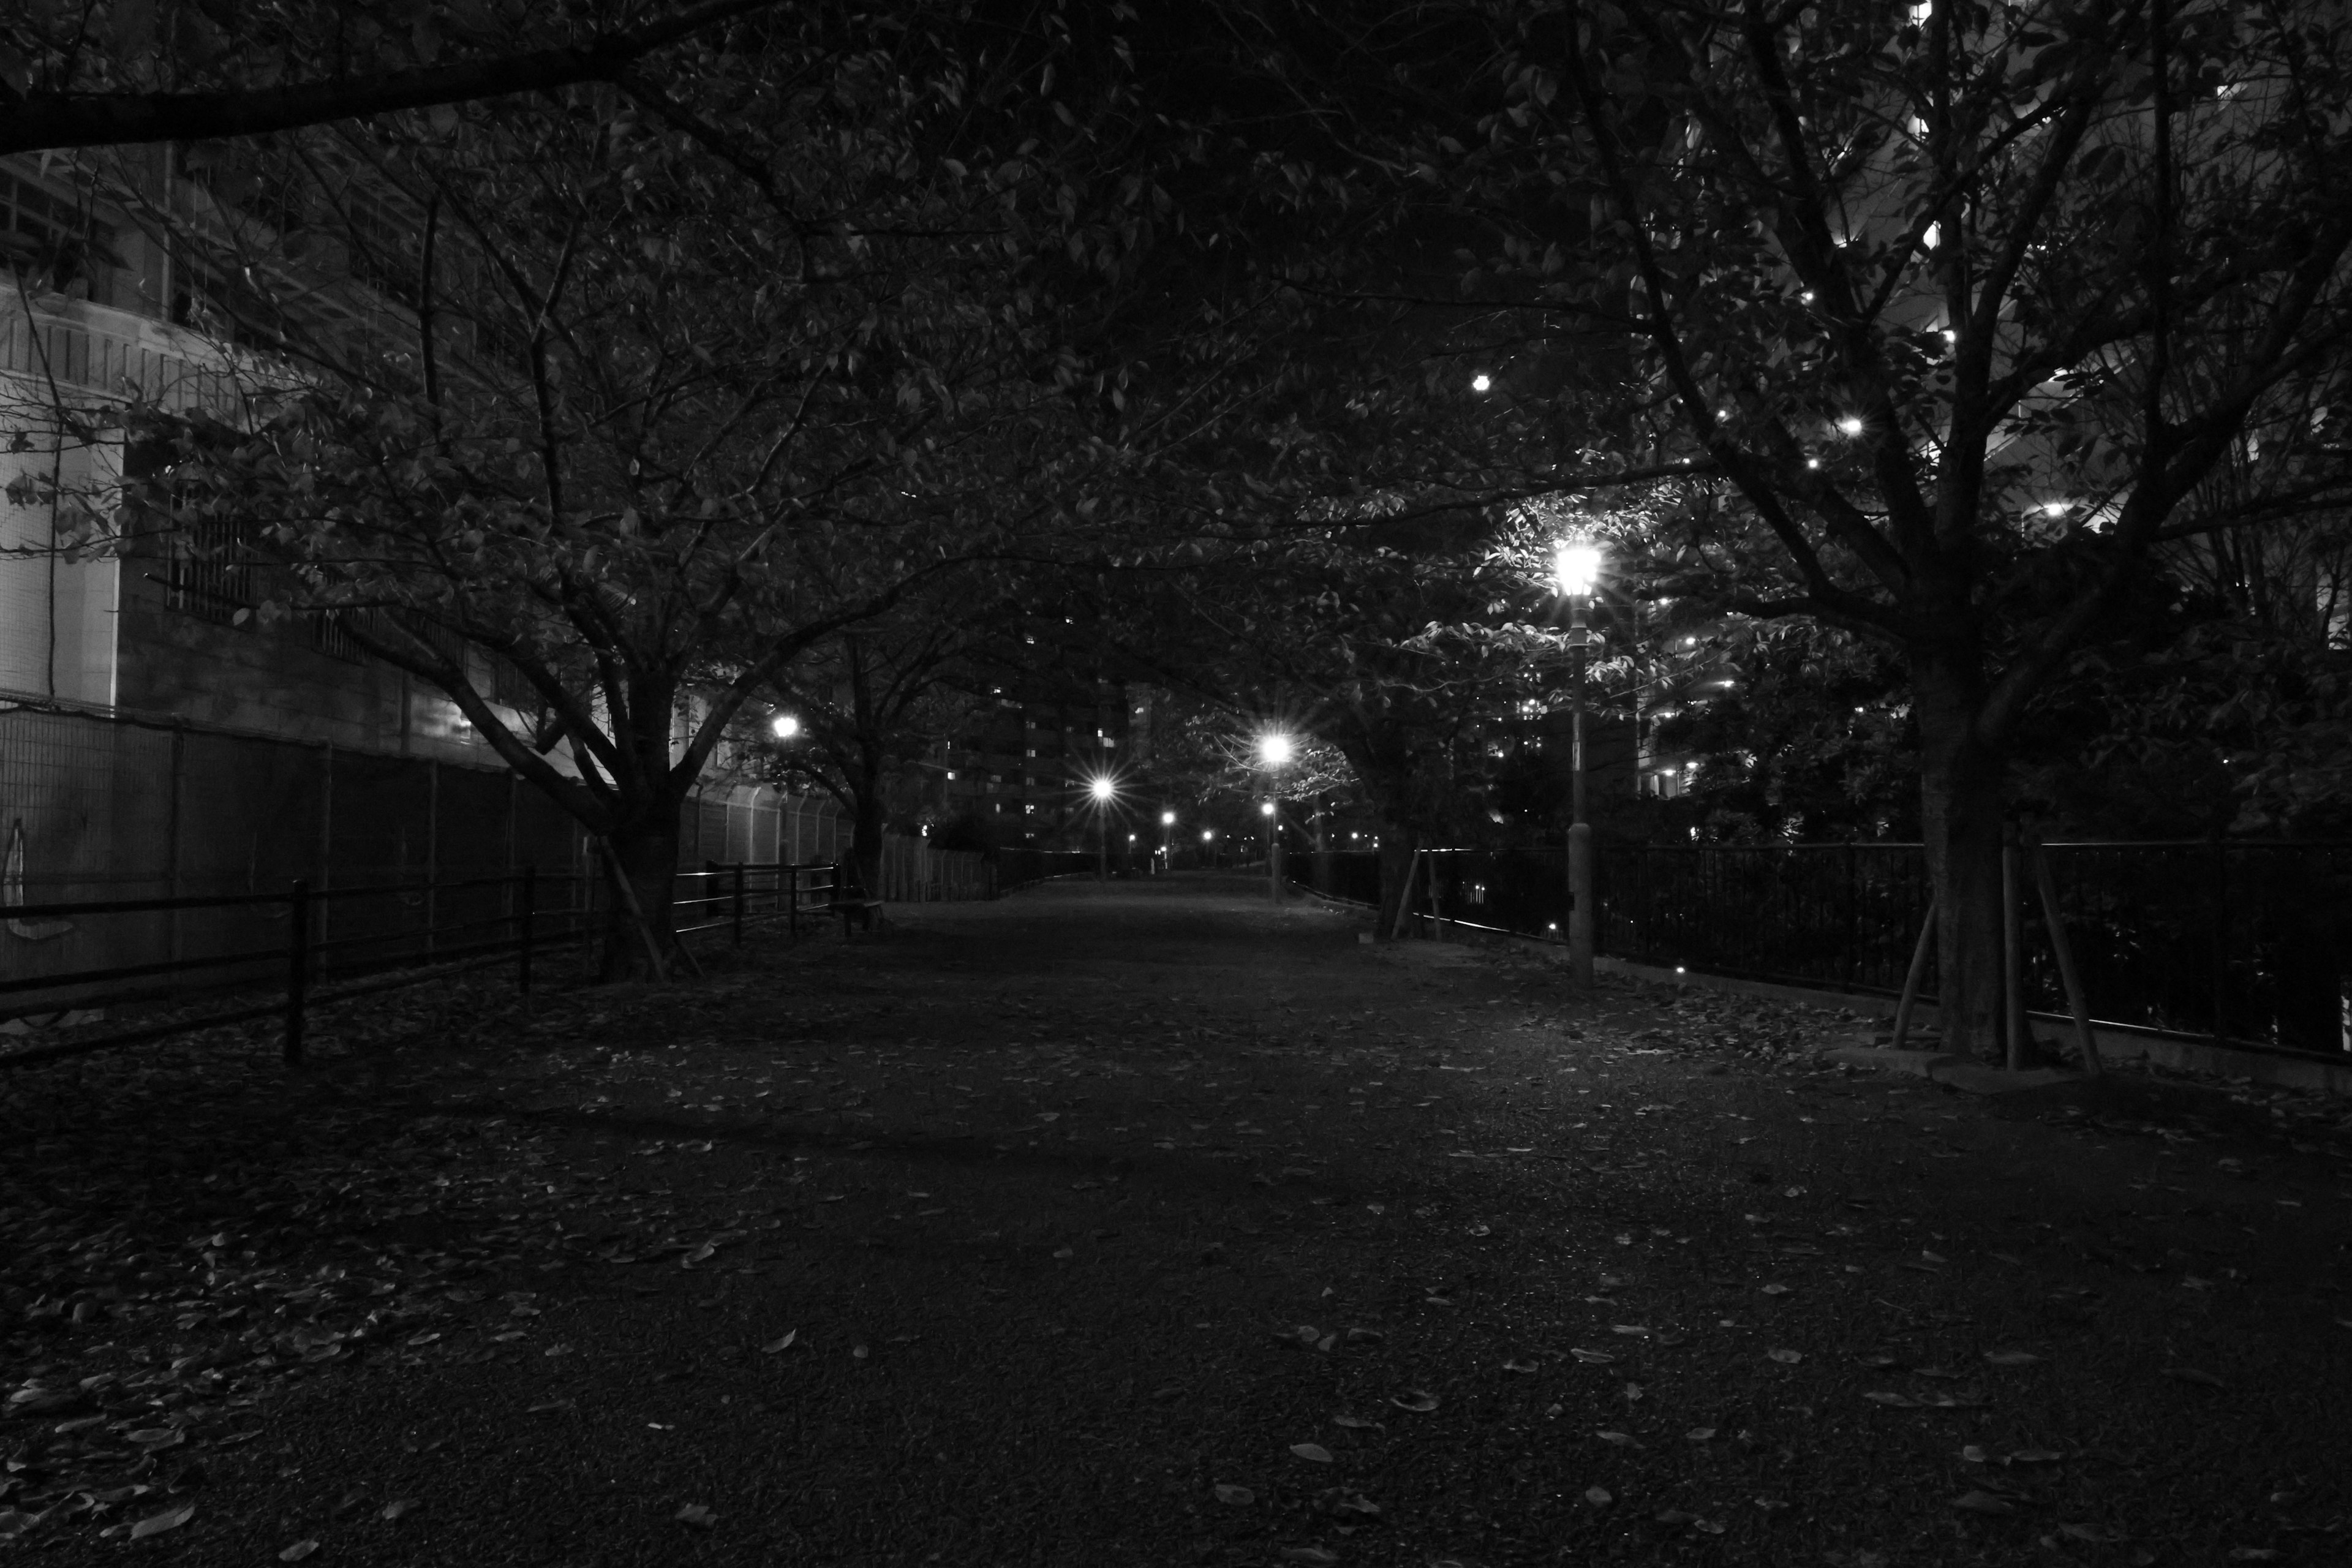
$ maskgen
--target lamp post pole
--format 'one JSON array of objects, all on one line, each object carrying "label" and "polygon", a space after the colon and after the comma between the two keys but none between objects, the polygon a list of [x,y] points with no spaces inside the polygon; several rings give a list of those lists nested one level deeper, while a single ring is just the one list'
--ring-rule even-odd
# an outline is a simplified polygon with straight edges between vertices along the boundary
[{"label": "lamp post pole", "polygon": [[1108,883],[1108,849],[1110,807],[1116,793],[1116,784],[1108,775],[1096,777],[1089,789],[1097,814],[1098,832],[1098,882]]},{"label": "lamp post pole", "polygon": [[1268,830],[1269,900],[1278,906],[1281,900],[1281,853],[1279,804],[1282,769],[1294,754],[1294,744],[1288,736],[1277,732],[1265,734],[1259,742],[1259,753],[1268,771],[1268,796],[1265,808]]},{"label": "lamp post pole", "polygon": [[1558,574],[1570,616],[1567,641],[1571,652],[1570,821],[1567,831],[1566,865],[1568,901],[1567,957],[1572,984],[1590,988],[1593,979],[1594,935],[1593,858],[1591,829],[1587,816],[1587,766],[1585,742],[1585,693],[1590,649],[1596,639],[1589,623],[1590,597],[1600,563],[1600,551],[1587,543],[1571,543],[1561,546],[1557,554]]},{"label": "lamp post pole", "polygon": [[[1281,854],[1279,801],[1278,793],[1271,792],[1267,806],[1269,886],[1270,901],[1279,904],[1281,897]],[[1278,791],[1278,773],[1274,790]]]}]

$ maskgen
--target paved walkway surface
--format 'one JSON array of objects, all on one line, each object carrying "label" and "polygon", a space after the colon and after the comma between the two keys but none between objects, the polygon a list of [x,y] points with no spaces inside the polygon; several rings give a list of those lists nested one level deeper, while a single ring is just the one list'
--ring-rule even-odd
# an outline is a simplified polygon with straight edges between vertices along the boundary
[{"label": "paved walkway surface", "polygon": [[876,938],[768,947],[692,984],[547,995],[529,1019],[496,984],[446,990],[330,1018],[320,1067],[289,1078],[231,1038],[19,1074],[0,1091],[0,1244],[8,1247],[0,1548],[37,1563],[480,1564],[1721,1563],[2344,1563],[2347,1454],[2352,1447],[2351,1151],[2336,1106],[2133,1086],[1980,1099],[1822,1062],[1861,1026],[1831,1012],[1622,984],[1580,999],[1539,956],[1444,944],[1361,945],[1354,916],[1255,900],[1242,882],[1048,885],[996,904],[907,909]]}]

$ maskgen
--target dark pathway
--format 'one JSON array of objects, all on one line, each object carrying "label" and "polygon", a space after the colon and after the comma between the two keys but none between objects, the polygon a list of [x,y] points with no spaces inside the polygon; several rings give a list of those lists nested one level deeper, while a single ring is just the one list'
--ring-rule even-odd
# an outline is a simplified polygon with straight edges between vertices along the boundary
[{"label": "dark pathway", "polygon": [[[994,905],[918,908],[877,939],[767,954],[693,986],[576,994],[525,1026],[495,989],[346,1019],[327,1064],[298,1082],[188,1049],[6,1086],[11,1388],[0,1530],[26,1561],[251,1563],[311,1555],[319,1564],[1822,1563],[1850,1568],[1952,1563],[2348,1562],[2344,1456],[2352,1443],[2352,1299],[2342,1293],[2352,1186],[2335,1132],[2222,1099],[1995,1104],[1814,1064],[1857,1027],[1831,1015],[1616,987],[1580,1003],[1545,963],[1452,946],[1360,946],[1350,916],[1267,906],[1239,884],[1051,885]],[[185,1521],[132,1542],[125,1527],[193,1508]]]}]

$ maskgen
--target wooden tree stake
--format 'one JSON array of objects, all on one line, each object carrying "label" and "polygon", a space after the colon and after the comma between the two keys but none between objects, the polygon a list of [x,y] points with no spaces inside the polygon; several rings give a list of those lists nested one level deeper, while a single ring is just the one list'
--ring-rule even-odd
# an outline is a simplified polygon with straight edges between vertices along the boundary
[{"label": "wooden tree stake", "polygon": [[1909,966],[1896,1012],[1890,1048],[1902,1049],[1909,1031],[1912,1015],[1922,987],[1937,926],[1937,904],[1932,896]]},{"label": "wooden tree stake", "polygon": [[2095,1079],[2103,1075],[2103,1067],[2096,1048],[2086,1000],[2074,961],[2069,937],[2062,916],[2054,880],[2038,833],[2028,833],[2026,841],[2049,935],[2074,1023],[2085,1076]]}]

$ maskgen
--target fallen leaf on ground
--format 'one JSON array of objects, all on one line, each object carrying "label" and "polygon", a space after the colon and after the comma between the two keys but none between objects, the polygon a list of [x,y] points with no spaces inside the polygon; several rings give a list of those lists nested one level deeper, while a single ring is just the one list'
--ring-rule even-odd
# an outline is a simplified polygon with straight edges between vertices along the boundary
[{"label": "fallen leaf on ground", "polygon": [[382,1519],[387,1521],[396,1521],[414,1510],[417,1505],[417,1499],[398,1499],[386,1503],[379,1514]]},{"label": "fallen leaf on ground", "polygon": [[709,1506],[698,1503],[689,1503],[682,1506],[674,1516],[674,1520],[705,1530],[712,1528],[715,1524],[717,1516]]},{"label": "fallen leaf on ground", "polygon": [[301,1562],[319,1550],[320,1543],[314,1537],[295,1542],[285,1548],[277,1555],[279,1561],[289,1563]]},{"label": "fallen leaf on ground", "polygon": [[1310,1443],[1293,1444],[1288,1451],[1301,1459],[1318,1463],[1332,1463],[1334,1458],[1328,1450],[1318,1445]]},{"label": "fallen leaf on ground", "polygon": [[1587,1489],[1583,1495],[1588,1501],[1596,1506],[1604,1506],[1613,1501],[1613,1495],[1604,1488],[1596,1485]]},{"label": "fallen leaf on ground", "polygon": [[1283,1561],[1319,1565],[1337,1564],[1340,1560],[1335,1553],[1318,1547],[1296,1547],[1284,1549],[1281,1553]]},{"label": "fallen leaf on ground", "polygon": [[1686,1440],[1696,1442],[1705,1442],[1712,1439],[1717,1434],[1717,1429],[1710,1426],[1700,1426],[1689,1429],[1685,1435]]},{"label": "fallen leaf on ground", "polygon": [[139,1540],[182,1527],[192,1519],[196,1510],[195,1503],[188,1502],[150,1516],[133,1525],[129,1533],[131,1539]]},{"label": "fallen leaf on ground", "polygon": [[1621,1447],[1641,1447],[1637,1439],[1626,1432],[1612,1430],[1602,1430],[1595,1434],[1601,1440]]},{"label": "fallen leaf on ground", "polygon": [[1953,1507],[1970,1511],[1996,1515],[2011,1513],[2016,1510],[2011,1502],[1992,1493],[1981,1490],[1971,1490],[1952,1500]]},{"label": "fallen leaf on ground", "polygon": [[1376,1422],[1342,1413],[1333,1418],[1334,1425],[1348,1429],[1381,1429],[1381,1424]]},{"label": "fallen leaf on ground", "polygon": [[2057,1533],[2069,1539],[2094,1544],[2115,1543],[2124,1539],[2120,1534],[2105,1527],[2080,1523],[2060,1523],[2057,1527]]},{"label": "fallen leaf on ground", "polygon": [[797,1329],[786,1332],[780,1338],[763,1344],[760,1348],[761,1352],[767,1354],[778,1353],[791,1347],[796,1342]]},{"label": "fallen leaf on ground", "polygon": [[1434,1411],[1438,1406],[1438,1399],[1433,1394],[1422,1390],[1409,1390],[1402,1394],[1391,1396],[1390,1403],[1398,1408],[1415,1413],[1427,1413]]},{"label": "fallen leaf on ground", "polygon": [[1590,1364],[1608,1363],[1613,1362],[1615,1358],[1613,1354],[1588,1349],[1575,1348],[1570,1350],[1570,1354],[1579,1362]]},{"label": "fallen leaf on ground", "polygon": [[1771,1283],[1761,1287],[1762,1293],[1771,1296],[1780,1296],[1790,1293],[1790,1287],[1784,1284]]},{"label": "fallen leaf on ground", "polygon": [[1803,1352],[1787,1349],[1774,1349],[1767,1352],[1768,1358],[1777,1363],[1784,1364],[1796,1364],[1803,1360]]},{"label": "fallen leaf on ground", "polygon": [[1917,1408],[1917,1401],[1901,1394],[1891,1392],[1870,1392],[1864,1394],[1864,1399],[1892,1408]]},{"label": "fallen leaf on ground", "polygon": [[1503,1365],[1504,1370],[1517,1373],[1530,1374],[1540,1371],[1538,1364],[1533,1361],[1523,1359],[1506,1360]]},{"label": "fallen leaf on ground", "polygon": [[2019,1366],[2037,1363],[2043,1359],[2038,1354],[2019,1351],[1986,1352],[1983,1359],[1990,1364],[2004,1366]]},{"label": "fallen leaf on ground", "polygon": [[1234,1505],[1245,1505],[1255,1501],[1255,1493],[1252,1489],[1237,1485],[1219,1484],[1213,1487],[1213,1494],[1220,1502]]}]

